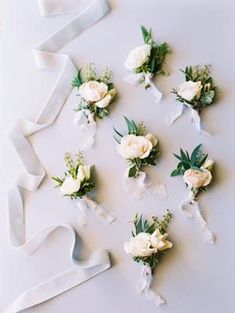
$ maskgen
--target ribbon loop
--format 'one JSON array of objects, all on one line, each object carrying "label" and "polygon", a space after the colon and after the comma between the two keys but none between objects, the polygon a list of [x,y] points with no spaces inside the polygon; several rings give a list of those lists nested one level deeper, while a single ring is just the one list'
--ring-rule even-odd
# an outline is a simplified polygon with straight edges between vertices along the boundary
[{"label": "ribbon loop", "polygon": [[[15,184],[9,189],[8,194],[9,226],[10,239],[13,247],[25,254],[29,255],[35,252],[38,248],[51,233],[60,228],[68,231],[72,234],[73,240],[73,248],[72,259],[75,255],[75,246],[76,235],[74,229],[68,225],[55,225],[44,227],[33,237],[27,241],[25,237],[25,216],[22,189],[33,191],[37,190],[45,175],[45,171],[27,138],[29,136],[49,126],[54,122],[67,99],[72,89],[70,82],[73,77],[77,74],[77,69],[68,55],[58,53],[58,50],[85,30],[94,24],[108,13],[109,9],[109,3],[105,0],[94,0],[88,7],[71,22],[63,27],[34,50],[35,64],[40,68],[55,70],[59,71],[59,76],[41,112],[35,122],[23,120],[18,122],[14,127],[9,130],[8,135],[10,141],[14,147],[26,171],[26,173],[18,177]],[[109,255],[105,249],[93,255],[86,263],[81,263],[74,259],[74,262],[68,270],[57,275],[49,280],[26,291],[10,304],[2,313],[16,313],[48,300],[99,274],[110,267]],[[59,12],[60,5],[62,0],[40,0],[39,3],[44,16]]]},{"label": "ribbon loop", "polygon": [[124,78],[124,82],[125,81],[130,84],[135,86],[139,84],[144,83],[144,87],[148,90],[149,89],[152,93],[157,103],[158,102],[160,101],[162,97],[162,93],[161,93],[153,82],[152,80],[153,76],[153,74],[151,73],[137,73],[135,74],[130,74]]},{"label": "ribbon loop", "polygon": [[175,111],[167,115],[166,119],[166,123],[169,125],[175,122],[179,117],[183,115],[184,111],[184,107],[188,108],[190,111],[191,117],[191,121],[195,127],[198,132],[207,136],[211,137],[211,135],[203,129],[201,118],[198,111],[192,108],[189,104],[185,103],[177,103]]},{"label": "ribbon loop", "polygon": [[81,211],[82,215],[81,217],[83,226],[84,225],[86,225],[88,221],[87,212],[87,210],[91,209],[92,210],[96,212],[97,214],[98,215],[109,223],[111,224],[112,223],[115,221],[114,217],[111,216],[107,209],[100,205],[99,205],[93,200],[86,196],[82,197],[84,198],[78,199],[76,200],[76,204]]},{"label": "ribbon loop", "polygon": [[166,188],[164,184],[152,184],[147,182],[147,176],[145,172],[140,171],[138,176],[136,178],[128,177],[128,171],[126,171],[124,175],[124,182],[126,191],[133,195],[137,200],[139,200],[146,196],[153,195],[157,195],[162,199],[166,198],[167,196]]}]

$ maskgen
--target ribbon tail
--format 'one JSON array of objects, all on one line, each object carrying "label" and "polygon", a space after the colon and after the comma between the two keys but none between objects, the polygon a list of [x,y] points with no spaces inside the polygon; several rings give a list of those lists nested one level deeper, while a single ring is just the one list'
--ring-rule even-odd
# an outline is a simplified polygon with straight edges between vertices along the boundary
[{"label": "ribbon tail", "polygon": [[74,122],[74,125],[80,127],[80,128],[83,133],[85,137],[85,142],[83,146],[84,149],[88,149],[92,147],[94,143],[95,139],[96,131],[96,122],[95,122],[93,113],[92,113],[88,110],[80,110],[75,114],[73,122]]},{"label": "ribbon tail", "polygon": [[150,91],[153,95],[157,103],[158,102],[161,100],[162,96],[162,94],[157,87],[152,81],[151,79],[149,82],[149,87],[147,89],[151,90]]},{"label": "ribbon tail", "polygon": [[165,119],[167,124],[169,125],[173,123],[181,116],[182,116],[182,115],[184,111],[184,105],[181,103],[177,103],[175,111],[170,113],[170,114],[167,115],[166,119]]},{"label": "ribbon tail", "polygon": [[202,231],[205,241],[211,244],[213,244],[215,239],[214,235],[209,229],[206,221],[202,215],[200,209],[199,203],[197,202],[196,201],[195,210],[195,214],[201,227]]},{"label": "ribbon tail", "polygon": [[80,216],[81,224],[83,225],[87,225],[88,223],[88,216],[87,209],[88,211],[87,204],[81,199],[80,199],[75,202],[75,203],[78,208],[79,208],[80,212]]},{"label": "ribbon tail", "polygon": [[191,113],[192,121],[196,128],[198,132],[206,136],[211,137],[211,136],[208,132],[204,130],[202,125],[201,118],[197,110],[191,109]]},{"label": "ribbon tail", "polygon": [[139,73],[135,74],[130,74],[124,78],[124,81],[134,86],[136,86],[142,82],[144,81],[145,77],[143,73]]},{"label": "ribbon tail", "polygon": [[91,209],[96,212],[96,214],[102,218],[103,219],[110,224],[114,222],[115,220],[115,218],[111,215],[107,209],[102,206],[98,204],[93,200],[87,197],[84,197],[83,200],[85,202],[88,209]]},{"label": "ribbon tail", "polygon": [[184,213],[185,216],[189,218],[193,218],[194,216],[194,215],[191,211],[192,205],[193,205],[195,200],[194,199],[194,195],[191,191],[188,196],[183,202],[180,206],[180,210]]},{"label": "ribbon tail", "polygon": [[154,302],[154,304],[158,306],[162,304],[166,303],[166,302],[159,293],[158,293],[150,288],[152,280],[152,272],[150,266],[146,265],[143,265],[141,271],[141,278],[137,286],[137,294],[147,296],[148,299]]}]

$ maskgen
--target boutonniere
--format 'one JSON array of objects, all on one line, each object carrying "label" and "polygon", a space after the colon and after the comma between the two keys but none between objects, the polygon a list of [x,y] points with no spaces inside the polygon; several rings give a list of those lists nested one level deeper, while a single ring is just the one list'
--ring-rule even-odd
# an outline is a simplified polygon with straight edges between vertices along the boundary
[{"label": "boutonniere", "polygon": [[116,95],[116,90],[111,80],[111,72],[108,68],[100,75],[98,75],[93,65],[89,65],[83,76],[81,68],[77,75],[72,82],[72,86],[77,87],[78,89],[79,103],[75,110],[77,112],[74,117],[74,124],[81,127],[86,134],[87,140],[85,147],[88,148],[92,146],[94,142],[94,138],[96,133],[96,119],[102,119],[109,115],[109,107]]},{"label": "boutonniere", "polygon": [[167,240],[168,235],[167,232],[168,226],[172,218],[172,214],[168,210],[161,220],[157,217],[152,217],[151,223],[143,219],[142,215],[136,215],[133,222],[134,226],[134,232],[132,232],[132,237],[128,241],[124,243],[124,249],[126,253],[131,255],[134,261],[142,264],[141,279],[137,287],[138,294],[145,294],[149,299],[153,300],[156,305],[165,303],[165,300],[161,296],[161,295],[152,290],[151,287],[152,277],[155,269],[161,258],[166,252],[169,249],[174,245],[171,242]]},{"label": "boutonniere", "polygon": [[149,31],[144,27],[142,25],[141,30],[144,41],[144,44],[135,48],[135,49],[130,52],[124,64],[127,69],[134,73],[129,75],[124,79],[129,83],[135,85],[142,83],[144,84],[145,89],[150,89],[158,102],[161,99],[162,95],[160,91],[156,87],[153,83],[152,80],[156,75],[160,74],[167,75],[167,72],[162,69],[165,60],[166,54],[170,52],[170,49],[168,44],[164,42],[164,43],[157,44],[152,37],[152,33],[151,28]]},{"label": "boutonniere", "polygon": [[168,117],[168,123],[171,124],[179,117],[183,114],[184,105],[191,110],[191,115],[192,121],[198,131],[207,135],[209,134],[202,130],[200,114],[203,108],[207,107],[213,103],[216,98],[216,94],[217,90],[213,83],[212,78],[210,74],[210,66],[207,65],[203,66],[187,66],[183,72],[185,76],[185,81],[176,88],[172,90],[172,93],[176,95],[176,99],[180,104],[177,109],[174,113]]},{"label": "boutonniere", "polygon": [[[189,217],[197,217],[203,231],[205,240],[210,243],[214,243],[214,236],[208,228],[207,224],[201,213],[199,204],[197,200],[197,196],[199,192],[207,190],[213,178],[212,173],[214,162],[213,160],[208,158],[208,155],[204,154],[201,150],[201,143],[193,151],[190,156],[187,150],[185,152],[180,148],[180,155],[173,154],[180,161],[177,166],[177,167],[171,174],[171,176],[182,176],[187,188],[189,191],[189,195],[180,207],[183,212]],[[195,208],[195,213],[192,212],[191,208]]]},{"label": "boutonniere", "polygon": [[161,184],[152,185],[146,182],[146,173],[142,171],[144,166],[155,166],[157,157],[158,157],[159,153],[158,139],[152,134],[146,132],[146,128],[142,122],[137,124],[132,120],[130,120],[126,117],[124,117],[127,125],[128,133],[124,135],[122,134],[114,128],[115,133],[114,137],[118,144],[117,147],[117,152],[129,163],[129,167],[125,173],[124,176],[125,185],[126,189],[138,199],[140,199],[148,193],[158,193],[161,197],[165,197],[166,193],[165,186]]},{"label": "boutonniere", "polygon": [[84,165],[82,153],[76,154],[76,162],[73,161],[70,154],[66,153],[64,158],[66,166],[66,170],[63,177],[51,177],[57,183],[56,187],[59,188],[61,195],[69,198],[74,201],[76,206],[80,209],[81,215],[82,224],[87,224],[88,219],[87,214],[87,210],[91,209],[94,211],[108,222],[111,223],[115,220],[114,219],[105,208],[98,204],[93,200],[90,197],[91,192],[95,190],[96,185],[95,183],[94,166]]}]

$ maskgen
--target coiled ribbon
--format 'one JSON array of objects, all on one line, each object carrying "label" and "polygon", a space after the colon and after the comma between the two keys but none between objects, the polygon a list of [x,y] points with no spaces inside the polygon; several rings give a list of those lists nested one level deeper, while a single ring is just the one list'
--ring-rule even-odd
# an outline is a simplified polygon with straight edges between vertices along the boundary
[{"label": "coiled ribbon", "polygon": [[[69,225],[54,225],[45,227],[38,232],[32,239],[26,241],[25,234],[25,229],[23,197],[21,193],[22,189],[26,189],[30,191],[36,191],[45,176],[45,172],[27,138],[37,132],[51,125],[55,120],[67,99],[71,91],[71,80],[77,73],[77,69],[68,55],[59,53],[58,50],[106,15],[110,9],[107,0],[94,0],[89,6],[72,21],[59,30],[33,50],[36,66],[43,69],[59,71],[59,75],[44,107],[35,122],[25,120],[21,120],[9,130],[8,134],[9,138],[22,162],[26,172],[18,177],[8,193],[9,223],[10,238],[12,245],[22,253],[29,255],[36,251],[46,238],[53,232],[59,228],[70,232],[73,238],[73,246],[72,253],[73,265],[66,271],[57,275],[49,280],[26,291],[22,294],[5,309],[2,313],[15,313],[48,300],[97,275],[110,267],[110,262],[107,250],[96,251],[84,264],[75,259],[76,234],[73,228]],[[40,11],[43,16],[66,13],[75,13],[77,8],[78,1],[72,0],[68,1],[64,0],[39,0]]]}]

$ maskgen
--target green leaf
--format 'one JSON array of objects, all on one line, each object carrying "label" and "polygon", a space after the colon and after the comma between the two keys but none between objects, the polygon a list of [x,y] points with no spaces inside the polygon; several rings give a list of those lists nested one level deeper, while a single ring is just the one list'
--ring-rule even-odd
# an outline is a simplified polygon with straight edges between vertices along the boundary
[{"label": "green leaf", "polygon": [[113,137],[118,144],[120,144],[120,142],[114,135]]},{"label": "green leaf", "polygon": [[201,99],[200,97],[200,102],[205,106],[206,106],[212,103],[213,101],[213,99],[215,95],[215,91],[214,90],[210,90],[202,94]]},{"label": "green leaf", "polygon": [[191,155],[191,164],[192,166],[196,165],[198,157],[199,156],[202,144],[199,144],[193,151]]},{"label": "green leaf", "polygon": [[138,133],[138,128],[133,120],[129,120],[125,115],[124,118],[126,122],[128,128],[128,132],[129,134],[133,134],[137,135]]},{"label": "green leaf", "polygon": [[116,134],[120,136],[120,137],[124,137],[123,136],[120,132],[117,131],[115,127],[113,127],[114,130]]},{"label": "green leaf", "polygon": [[203,157],[202,158],[200,162],[198,162],[197,166],[200,168],[205,162],[207,160],[208,154]]},{"label": "green leaf", "polygon": [[135,217],[134,222],[136,233],[136,235],[141,232],[143,232],[143,228],[142,226],[143,222],[143,218],[141,214],[139,217],[138,213]]},{"label": "green leaf", "polygon": [[138,172],[138,169],[136,165],[133,166],[129,168],[128,177],[136,177]]},{"label": "green leaf", "polygon": [[141,26],[141,30],[143,38],[145,43],[147,44],[150,42],[148,41],[152,39],[151,32],[151,28],[150,31],[146,31],[148,30],[143,26]]},{"label": "green leaf", "polygon": [[74,78],[72,82],[72,86],[75,87],[79,88],[81,84],[82,86],[83,82],[83,81],[81,77],[81,73],[82,69],[79,69],[77,76]]},{"label": "green leaf", "polygon": [[173,170],[170,175],[172,177],[178,176],[182,174],[181,173],[180,169],[176,168],[178,169]]},{"label": "green leaf", "polygon": [[173,154],[178,160],[182,161],[182,158],[176,154],[174,152]]},{"label": "green leaf", "polygon": [[188,162],[189,161],[187,157],[187,156],[184,151],[180,148],[180,152],[182,161]]}]

